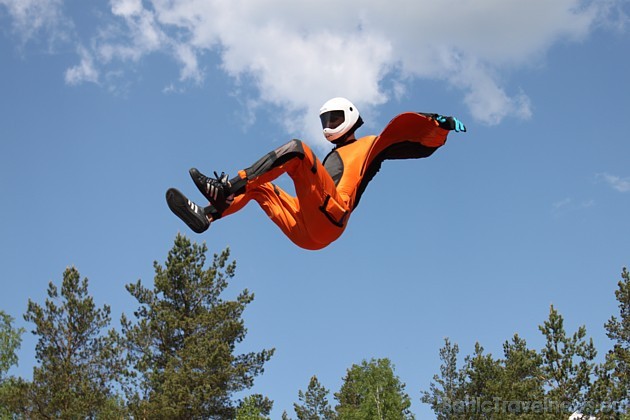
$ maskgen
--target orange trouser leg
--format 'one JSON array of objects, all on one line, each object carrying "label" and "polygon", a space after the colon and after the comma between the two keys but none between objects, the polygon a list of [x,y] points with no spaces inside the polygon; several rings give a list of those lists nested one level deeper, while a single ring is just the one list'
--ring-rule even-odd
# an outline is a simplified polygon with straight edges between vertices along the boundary
[{"label": "orange trouser leg", "polygon": [[300,247],[311,250],[321,249],[326,245],[315,241],[309,232],[308,226],[301,213],[298,199],[290,195],[278,187],[270,183],[265,183],[248,189],[245,193],[236,197],[232,205],[224,212],[223,216],[232,214],[243,208],[251,199],[255,200],[269,217],[283,232],[290,240]]},{"label": "orange trouser leg", "polygon": [[[326,202],[343,203],[336,190],[334,182],[326,170],[308,147],[301,142],[295,140],[279,148],[259,161],[254,166],[239,172],[241,185],[231,206],[224,212],[223,217],[239,210],[253,198],[271,219],[295,244],[306,249],[321,249],[339,237],[345,228],[345,223],[334,223],[321,207]],[[297,197],[293,197],[270,182],[275,179],[286,172],[293,180]]]}]

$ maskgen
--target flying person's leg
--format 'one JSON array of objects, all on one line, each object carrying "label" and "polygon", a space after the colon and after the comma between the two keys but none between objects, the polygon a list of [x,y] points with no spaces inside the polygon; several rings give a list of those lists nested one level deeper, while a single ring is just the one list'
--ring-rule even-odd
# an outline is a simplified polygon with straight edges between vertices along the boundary
[{"label": "flying person's leg", "polygon": [[[206,210],[213,220],[237,212],[253,198],[277,226],[295,243],[303,248],[312,249],[322,248],[338,238],[345,228],[345,223],[349,212],[338,195],[333,180],[309,147],[299,140],[293,140],[269,153],[248,168],[239,171],[237,176],[224,184],[224,189],[217,194],[209,178],[196,171],[191,171],[193,179],[200,190],[209,200],[214,210]],[[294,181],[297,197],[293,197],[271,183],[274,179],[286,172]],[[233,197],[233,203],[226,203],[226,198]]]}]

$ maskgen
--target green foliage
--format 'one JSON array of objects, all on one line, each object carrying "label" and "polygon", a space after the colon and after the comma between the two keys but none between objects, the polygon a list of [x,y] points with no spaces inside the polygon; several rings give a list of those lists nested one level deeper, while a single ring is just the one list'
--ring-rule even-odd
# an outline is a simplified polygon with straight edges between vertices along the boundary
[{"label": "green foliage", "polygon": [[612,374],[616,387],[615,394],[625,402],[630,404],[630,272],[623,267],[622,278],[618,283],[618,290],[615,291],[615,295],[618,302],[619,312],[619,318],[613,316],[605,325],[608,337],[613,341],[613,349],[608,353],[606,358],[612,368]]},{"label": "green foliage", "polygon": [[329,391],[325,387],[321,385],[316,376],[313,376],[310,380],[306,393],[300,390],[298,393],[298,397],[301,404],[294,404],[294,410],[299,420],[332,420],[336,418],[335,413],[329,404],[328,397]]},{"label": "green foliage", "polygon": [[141,304],[135,313],[136,321],[132,322],[123,315],[122,328],[127,343],[130,380],[126,388],[132,414],[139,418],[234,418],[237,411],[231,398],[234,393],[250,388],[256,376],[264,372],[263,366],[273,355],[274,349],[234,355],[236,345],[244,340],[246,330],[242,317],[244,309],[255,297],[245,289],[233,300],[222,300],[221,295],[234,275],[235,262],[228,263],[229,249],[216,256],[209,268],[205,268],[207,247],[192,243],[182,235],[178,235],[163,267],[155,262],[155,281],[153,289],[145,287],[141,281],[128,285],[127,290]]},{"label": "green foliage", "polygon": [[18,358],[16,352],[19,348],[21,344],[21,337],[24,331],[22,328],[16,328],[12,326],[13,318],[0,309],[0,418],[10,418],[11,412],[9,408],[14,397],[18,389],[14,378],[7,378],[6,375],[9,369],[18,363]]},{"label": "green foliage", "polygon": [[525,401],[541,401],[544,394],[543,386],[544,382],[544,378],[542,368],[542,358],[536,350],[529,349],[525,340],[515,334],[511,342],[505,341],[503,348],[505,358],[502,363],[503,369],[501,370],[502,394],[503,400],[510,401],[518,400]]},{"label": "green foliage", "polygon": [[[490,354],[485,354],[482,346],[476,342],[474,354],[465,358],[464,366],[459,370],[457,364],[458,346],[445,339],[445,346],[439,351],[442,364],[439,375],[435,375],[428,391],[423,392],[422,401],[430,405],[438,419],[460,419],[483,418],[492,411],[492,418],[502,419],[512,418],[511,414],[494,408],[496,401],[542,401],[543,383],[540,373],[541,357],[533,350],[528,349],[525,341],[516,334],[511,340],[504,343],[504,359],[496,359]],[[536,414],[523,412],[518,414],[518,418],[527,419],[543,418]]]},{"label": "green foliage", "polygon": [[13,318],[0,309],[0,384],[5,379],[5,375],[11,367],[17,364],[18,360],[16,352],[19,348],[21,344],[21,336],[24,331],[22,328],[17,329],[12,326]]},{"label": "green foliage", "polygon": [[[44,305],[30,301],[24,318],[35,325],[37,366],[33,370],[33,381],[7,376],[9,369],[18,362],[16,351],[20,346],[23,329],[14,327],[12,318],[0,310],[0,419],[29,418],[158,418],[268,420],[274,402],[261,395],[253,394],[235,404],[234,394],[251,388],[256,377],[264,372],[264,364],[273,356],[273,349],[236,355],[236,346],[243,341],[247,332],[242,317],[244,310],[255,296],[245,289],[229,301],[222,297],[235,273],[235,262],[229,262],[229,249],[215,255],[210,265],[206,265],[207,248],[178,235],[163,267],[155,261],[154,287],[148,288],[140,281],[127,285],[127,290],[139,303],[133,321],[122,315],[122,335],[110,329],[110,307],[97,308],[88,292],[88,279],[82,279],[75,268],[65,269],[60,290],[51,281]],[[573,334],[566,333],[563,316],[551,305],[548,318],[539,328],[545,339],[545,346],[539,351],[529,349],[524,339],[516,335],[503,344],[503,356],[496,358],[477,343],[472,354],[459,366],[459,346],[446,339],[440,353],[440,372],[434,376],[428,391],[422,392],[422,402],[429,404],[439,420],[476,419],[545,419],[568,418],[570,408],[580,407],[581,413],[597,415],[598,420],[615,419],[630,420],[630,414],[613,410],[630,406],[630,273],[624,268],[615,294],[620,314],[611,317],[604,327],[613,344],[601,364],[595,364],[596,350],[583,325]],[[373,359],[348,368],[339,392],[334,394],[338,403],[333,411],[328,400],[329,391],[313,375],[305,392],[300,390],[294,408],[298,420],[413,419],[410,400],[389,359]],[[285,411],[281,419],[290,420]]]},{"label": "green foliage", "polygon": [[[615,293],[619,309],[619,317],[612,316],[605,325],[608,337],[613,341],[613,347],[606,355],[604,363],[596,367],[596,380],[589,393],[589,399],[595,402],[595,408],[605,407],[612,402],[628,407],[630,403],[630,274],[627,269],[623,267],[622,278],[618,283],[618,288]],[[613,413],[603,412],[604,410],[595,411],[599,419],[615,418]]]},{"label": "green foliage", "polygon": [[452,402],[461,401],[465,399],[463,383],[465,379],[464,372],[458,369],[458,358],[459,348],[457,344],[452,344],[448,338],[445,338],[445,345],[439,351],[442,363],[440,367],[440,374],[434,375],[429,391],[423,391],[421,401],[426,404],[430,404],[438,420],[454,419],[451,408]]},{"label": "green foliage", "polygon": [[586,330],[582,326],[570,337],[565,331],[563,317],[551,306],[548,320],[539,327],[546,339],[545,347],[539,353],[527,347],[526,341],[517,335],[503,344],[503,358],[496,359],[490,354],[485,354],[482,346],[477,343],[473,354],[465,358],[465,363],[461,369],[457,369],[457,354],[459,349],[447,339],[440,353],[442,364],[440,375],[435,376],[429,390],[423,393],[422,402],[430,404],[438,419],[459,419],[482,418],[491,414],[495,419],[531,419],[556,418],[571,414],[563,410],[585,405],[595,366],[593,360],[596,354],[592,340],[586,340]]},{"label": "green foliage", "polygon": [[26,397],[30,386],[30,383],[20,378],[10,377],[5,379],[0,387],[0,419],[10,419],[24,417],[24,414],[29,412],[30,403]]},{"label": "green foliage", "polygon": [[11,400],[14,412],[29,418],[79,418],[98,417],[111,412],[112,401],[117,401],[113,389],[120,371],[115,344],[117,339],[114,331],[104,332],[110,322],[110,308],[106,305],[98,309],[88,291],[88,278],[81,280],[79,272],[74,267],[64,270],[61,291],[50,281],[48,289],[48,297],[43,306],[29,300],[25,319],[35,325],[33,332],[38,338],[35,355],[39,364],[33,369],[33,382],[13,381]]},{"label": "green foliage", "polygon": [[593,361],[596,355],[596,350],[591,338],[586,342],[586,330],[583,325],[571,336],[567,336],[564,327],[564,319],[555,309],[552,304],[550,308],[549,318],[539,328],[546,338],[546,344],[541,353],[543,360],[542,369],[547,385],[550,389],[547,395],[551,400],[570,405],[583,405],[586,401],[586,395],[591,383],[591,375],[594,371],[595,365]]},{"label": "green foliage", "polygon": [[474,396],[482,401],[492,401],[499,391],[502,384],[500,377],[502,366],[500,361],[493,358],[491,354],[484,354],[484,348],[478,343],[476,343],[473,355],[466,358],[464,370],[467,380],[464,384],[464,394]]},{"label": "green foliage", "polygon": [[266,397],[259,394],[255,394],[245,398],[240,404],[236,412],[236,420],[269,420],[269,414],[274,403]]},{"label": "green foliage", "polygon": [[386,420],[413,419],[414,415],[410,411],[411,402],[409,397],[404,391],[405,386],[394,373],[394,368],[388,358],[361,362],[361,365],[354,365],[348,370],[341,388],[335,396],[339,403],[336,407],[337,417],[341,420],[350,420],[373,419]]},{"label": "green foliage", "polygon": [[[516,335],[510,341],[506,341],[503,346],[503,358],[495,359],[490,354],[484,355],[482,347],[477,343],[473,357],[467,358],[464,370],[466,377],[464,388],[465,395],[473,397],[467,408],[469,413],[474,414],[462,418],[483,418],[489,408],[492,412],[493,418],[502,419],[509,419],[517,417],[521,419],[543,419],[542,410],[537,411],[527,404],[535,401],[542,402],[544,393],[541,366],[542,360],[536,351],[528,349],[525,340]],[[524,402],[526,406],[515,405],[511,402]],[[501,408],[496,408],[497,401],[501,404]],[[512,405],[504,408],[504,402]]]}]

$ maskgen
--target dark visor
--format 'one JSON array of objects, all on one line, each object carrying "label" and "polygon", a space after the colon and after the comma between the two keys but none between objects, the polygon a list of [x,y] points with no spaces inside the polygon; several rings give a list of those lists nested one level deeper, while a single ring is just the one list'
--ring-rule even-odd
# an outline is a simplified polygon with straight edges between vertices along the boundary
[{"label": "dark visor", "polygon": [[334,111],[330,111],[323,113],[320,117],[323,128],[335,129],[344,122],[345,118],[343,110],[336,110]]}]

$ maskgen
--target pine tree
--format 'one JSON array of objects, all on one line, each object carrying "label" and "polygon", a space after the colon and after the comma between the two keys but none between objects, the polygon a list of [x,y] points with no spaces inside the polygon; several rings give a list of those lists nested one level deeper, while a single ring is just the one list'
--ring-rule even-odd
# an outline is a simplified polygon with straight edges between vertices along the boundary
[{"label": "pine tree", "polygon": [[612,316],[605,326],[608,337],[613,341],[614,345],[612,350],[606,355],[613,367],[614,384],[616,385],[616,400],[630,405],[630,272],[623,267],[622,278],[618,283],[618,290],[615,291],[616,298],[619,303],[619,318]]},{"label": "pine tree", "polygon": [[498,413],[497,418],[512,419],[512,418],[537,420],[550,417],[544,411],[544,378],[542,372],[542,358],[536,350],[529,349],[524,339],[515,334],[511,341],[506,341],[503,346],[504,359],[500,361],[502,368],[497,380],[498,384],[496,388],[497,397],[503,402],[511,403],[504,412]]},{"label": "pine tree", "polygon": [[6,375],[10,368],[18,363],[18,358],[16,352],[19,348],[21,344],[21,337],[24,331],[22,328],[14,328],[13,323],[14,319],[4,312],[0,310],[0,418],[9,418],[15,411],[10,409],[11,403],[11,399],[17,390],[15,378],[7,378]]},{"label": "pine tree", "polygon": [[476,343],[474,352],[472,356],[467,356],[465,360],[465,365],[463,369],[466,376],[466,381],[464,385],[465,395],[477,398],[478,401],[485,402],[491,402],[495,398],[499,397],[502,383],[501,378],[503,368],[500,361],[493,358],[492,354],[484,354],[484,348],[478,343]]},{"label": "pine tree", "polygon": [[16,352],[19,348],[21,344],[21,336],[24,331],[22,328],[15,328],[12,324],[14,319],[3,311],[0,309],[0,383],[5,379],[5,375],[11,367],[17,364],[18,360]]},{"label": "pine tree", "polygon": [[390,420],[415,419],[410,410],[411,402],[409,396],[404,392],[405,386],[394,373],[394,368],[388,358],[361,362],[361,365],[354,365],[348,370],[341,388],[335,396],[339,403],[336,407],[337,419],[342,420],[358,420],[367,419]]},{"label": "pine tree", "polygon": [[490,354],[485,353],[483,347],[476,342],[473,355],[465,357],[463,368],[459,369],[457,363],[458,346],[445,339],[445,346],[439,351],[442,362],[440,375],[435,375],[429,391],[423,393],[422,401],[430,405],[439,420],[494,418],[492,419],[545,419],[544,406],[544,379],[542,375],[542,358],[536,351],[528,348],[525,340],[516,335],[510,341],[506,341],[503,346],[504,358],[496,359]]},{"label": "pine tree", "polygon": [[236,420],[269,420],[269,415],[273,406],[273,402],[266,397],[259,394],[254,394],[247,397],[240,403],[236,413]]},{"label": "pine tree", "polygon": [[440,375],[435,375],[428,391],[423,392],[422,402],[430,404],[438,419],[478,419],[490,417],[494,419],[546,419],[567,418],[574,411],[579,410],[585,418],[594,413],[599,420],[629,418],[627,411],[624,418],[619,409],[627,410],[630,398],[630,273],[624,268],[615,294],[619,303],[620,317],[612,317],[605,325],[608,335],[614,341],[614,347],[606,356],[605,362],[600,365],[595,365],[596,350],[592,340],[586,338],[586,329],[582,325],[573,335],[568,335],[564,327],[564,319],[552,305],[547,320],[538,328],[546,338],[545,346],[540,352],[527,348],[525,340],[516,335],[511,340],[504,343],[504,359],[495,359],[489,354],[485,354],[482,346],[477,342],[473,355],[466,357],[463,369],[457,369],[457,356],[459,349],[447,339],[439,354],[442,362]]},{"label": "pine tree", "polygon": [[141,304],[135,313],[136,321],[132,322],[124,316],[122,320],[123,331],[127,344],[131,381],[125,386],[134,418],[218,418],[233,419],[237,413],[232,397],[235,393],[252,387],[254,378],[263,373],[263,366],[272,356],[274,349],[235,355],[235,346],[244,340],[247,331],[242,316],[244,310],[255,296],[245,289],[233,300],[222,300],[221,295],[235,271],[235,262],[228,263],[229,250],[225,250],[219,255],[215,255],[210,267],[205,269],[207,246],[194,244],[184,236],[178,235],[163,267],[155,261],[154,289],[146,288],[141,281],[128,285],[127,290]]},{"label": "pine tree", "polygon": [[80,273],[73,267],[64,271],[61,291],[50,281],[48,289],[48,297],[43,306],[29,300],[25,319],[35,324],[34,334],[39,337],[36,346],[36,358],[39,365],[33,369],[33,382],[29,384],[22,382],[21,387],[25,394],[21,402],[22,414],[29,418],[92,418],[106,415],[103,413],[122,412],[114,389],[121,367],[117,360],[116,334],[113,330],[105,331],[110,322],[110,308],[106,305],[98,309],[88,291],[88,278],[80,279]]},{"label": "pine tree", "polygon": [[591,377],[596,366],[593,361],[596,356],[596,350],[591,338],[586,342],[586,329],[583,325],[571,336],[567,336],[564,326],[564,319],[553,306],[550,307],[549,318],[539,328],[546,338],[546,346],[541,350],[542,361],[542,372],[545,378],[546,384],[550,389],[545,397],[562,407],[572,410],[583,406],[586,402],[586,395],[591,385]]},{"label": "pine tree", "polygon": [[298,393],[298,398],[301,404],[294,404],[294,409],[299,420],[331,420],[335,419],[335,414],[329,403],[328,398],[329,390],[322,386],[316,376],[311,377],[306,393],[300,390]]},{"label": "pine tree", "polygon": [[613,347],[606,355],[604,363],[597,367],[596,373],[597,379],[591,390],[589,397],[594,403],[597,416],[602,419],[614,418],[624,411],[629,418],[630,396],[630,272],[624,267],[621,274],[622,278],[618,283],[618,288],[615,292],[615,296],[618,302],[619,312],[619,317],[612,316],[605,325],[607,335],[613,342]]},{"label": "pine tree", "polygon": [[465,399],[463,384],[464,384],[464,374],[458,367],[458,359],[459,347],[456,343],[452,345],[448,338],[445,338],[445,343],[439,352],[442,363],[440,367],[440,374],[433,377],[433,382],[430,383],[430,390],[422,392],[422,396],[421,401],[426,404],[430,404],[438,420],[447,420],[462,418],[468,418],[464,415],[458,416],[453,409],[453,405]]},{"label": "pine tree", "polygon": [[503,346],[505,358],[503,362],[504,370],[504,382],[505,398],[507,399],[531,401],[540,400],[544,394],[543,383],[544,379],[542,375],[542,358],[536,350],[529,349],[524,339],[515,334],[511,341],[506,341]]}]

